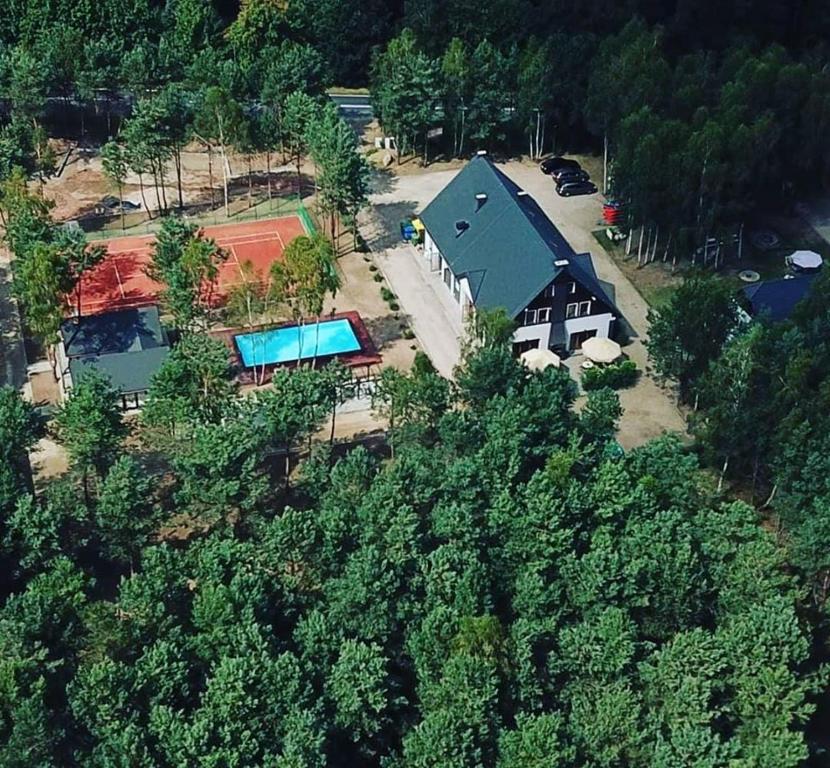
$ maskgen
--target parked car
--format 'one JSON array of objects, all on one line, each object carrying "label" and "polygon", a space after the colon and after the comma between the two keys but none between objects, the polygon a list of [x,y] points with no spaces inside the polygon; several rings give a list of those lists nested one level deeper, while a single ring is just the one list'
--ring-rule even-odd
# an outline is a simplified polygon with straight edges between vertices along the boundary
[{"label": "parked car", "polygon": [[557,185],[574,182],[582,182],[589,181],[589,174],[581,169],[576,171],[567,171],[552,175]]},{"label": "parked car", "polygon": [[569,168],[560,168],[555,170],[549,175],[558,183],[566,177],[575,175],[584,176],[586,180],[589,174],[583,169],[581,167],[573,168],[567,167]]},{"label": "parked car", "polygon": [[566,183],[557,186],[557,193],[562,197],[593,194],[597,192],[597,186],[589,181],[575,181]]},{"label": "parked car", "polygon": [[139,210],[141,205],[128,200],[123,200],[123,204],[117,197],[111,196],[106,196],[102,201],[102,206],[110,211],[118,212],[120,210],[127,212]]},{"label": "parked car", "polygon": [[581,166],[577,161],[557,156],[542,161],[539,166],[542,173],[549,175],[553,174],[555,171],[564,169],[575,170],[581,170]]}]

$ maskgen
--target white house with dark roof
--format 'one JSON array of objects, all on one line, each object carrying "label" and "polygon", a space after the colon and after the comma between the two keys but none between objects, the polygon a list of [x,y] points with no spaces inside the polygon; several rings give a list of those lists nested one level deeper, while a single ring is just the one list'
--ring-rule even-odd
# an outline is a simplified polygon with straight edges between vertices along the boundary
[{"label": "white house with dark roof", "polygon": [[532,348],[546,348],[571,351],[579,349],[584,340],[593,336],[610,337],[619,314],[612,299],[613,287],[598,280],[589,252],[577,254],[531,196],[522,190],[482,154],[469,162],[419,215],[425,229],[424,254],[432,270],[438,272],[464,318],[477,308],[492,309],[503,308],[518,325],[514,338],[514,350],[517,354]]}]

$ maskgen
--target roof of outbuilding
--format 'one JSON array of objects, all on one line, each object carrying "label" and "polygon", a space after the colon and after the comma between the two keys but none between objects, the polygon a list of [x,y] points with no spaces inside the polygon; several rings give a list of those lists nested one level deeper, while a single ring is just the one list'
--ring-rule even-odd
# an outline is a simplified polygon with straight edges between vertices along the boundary
[{"label": "roof of outbuilding", "polygon": [[[505,308],[511,317],[515,317],[549,284],[564,271],[612,308],[613,304],[598,280],[589,253],[577,254],[531,196],[525,193],[485,156],[475,156],[421,213],[420,219],[456,276],[468,278],[474,303],[481,308]],[[466,222],[467,226],[460,232],[456,222]],[[567,265],[556,266],[556,261],[568,261]]]},{"label": "roof of outbuilding", "polygon": [[158,308],[154,305],[142,308],[123,310],[91,316],[82,317],[79,323],[71,319],[62,323],[61,334],[69,363],[69,371],[74,383],[87,370],[94,368],[108,377],[114,387],[125,393],[146,391],[153,375],[159,369],[169,353],[169,345],[161,325]]},{"label": "roof of outbuilding", "polygon": [[155,305],[141,308],[123,310],[82,317],[78,323],[73,319],[65,320],[61,327],[61,334],[68,358],[90,355],[105,355],[123,353],[129,353],[166,346],[167,342],[160,322],[159,311]]},{"label": "roof of outbuilding", "polygon": [[136,352],[129,352],[100,355],[90,355],[71,359],[69,364],[70,374],[74,384],[90,369],[95,369],[110,379],[111,385],[122,393],[141,392],[148,390],[153,376],[160,368],[169,354],[169,348],[165,346],[147,349]]},{"label": "roof of outbuilding", "polygon": [[745,287],[743,291],[749,302],[752,316],[764,315],[774,322],[779,322],[788,318],[798,303],[806,297],[816,277],[815,273],[793,277],[761,282]]}]

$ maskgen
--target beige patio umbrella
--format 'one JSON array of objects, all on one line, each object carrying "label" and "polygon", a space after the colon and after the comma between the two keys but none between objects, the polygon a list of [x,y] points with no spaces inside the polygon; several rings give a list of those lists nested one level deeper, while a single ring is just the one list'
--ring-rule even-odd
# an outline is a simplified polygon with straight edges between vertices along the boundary
[{"label": "beige patio umbrella", "polygon": [[558,368],[561,364],[561,360],[558,355],[547,349],[537,349],[528,350],[521,354],[520,358],[525,366],[532,371],[541,371],[551,366]]},{"label": "beige patio umbrella", "polygon": [[607,338],[593,337],[583,341],[581,349],[584,355],[593,362],[606,364],[612,362],[621,356],[622,352],[620,345],[612,340]]}]

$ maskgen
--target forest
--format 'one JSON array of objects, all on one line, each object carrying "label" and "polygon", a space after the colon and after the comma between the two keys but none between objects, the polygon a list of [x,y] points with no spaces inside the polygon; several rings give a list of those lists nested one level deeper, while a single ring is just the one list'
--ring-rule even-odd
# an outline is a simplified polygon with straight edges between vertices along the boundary
[{"label": "forest", "polygon": [[528,374],[498,337],[469,349],[453,388],[421,357],[410,374],[385,371],[374,406],[390,419],[389,456],[359,447],[334,455],[326,441],[316,442],[291,479],[280,471],[289,445],[304,445],[332,408],[332,369],[285,372],[254,397],[239,397],[228,378],[227,361],[205,347],[217,343],[196,334],[176,348],[145,409],[140,439],[128,438],[115,394],[100,375],[83,378],[55,421],[72,469],[33,499],[18,459],[41,429],[31,409],[11,389],[0,390],[4,603],[0,617],[0,764],[7,766],[403,766],[439,768],[477,766],[798,766],[809,756],[806,726],[825,675],[817,669],[803,586],[787,566],[784,551],[746,503],[725,498],[678,439],[669,436],[624,455],[613,439],[620,401],[610,389],[594,391],[577,415],[574,383],[560,370]]},{"label": "forest", "polygon": [[[221,255],[190,226],[171,216],[162,226],[154,266],[180,337],[137,419],[126,420],[106,378],[84,376],[48,428],[71,458],[67,474],[34,488],[26,456],[47,428],[39,414],[12,389],[0,387],[0,766],[105,768],[381,766],[385,768],[784,768],[827,763],[827,605],[830,594],[830,493],[828,463],[830,277],[819,278],[810,299],[785,324],[742,323],[732,293],[722,282],[695,275],[650,316],[652,365],[689,410],[693,444],[668,435],[626,454],[613,438],[621,407],[614,391],[597,389],[577,408],[574,384],[556,369],[531,374],[512,359],[504,328],[488,327],[472,340],[451,383],[419,355],[411,372],[383,371],[372,404],[390,426],[383,443],[343,447],[321,432],[349,392],[349,378],[339,366],[283,372],[251,397],[238,392],[225,348],[205,335],[203,284]],[[129,171],[138,175],[146,207],[168,214],[183,204],[164,195],[187,142],[199,142],[213,162],[227,207],[226,153],[282,155],[295,164],[312,157],[324,221],[352,223],[367,197],[368,171],[353,134],[324,95],[330,86],[370,88],[376,116],[412,158],[463,157],[484,146],[497,156],[583,149],[608,156],[608,188],[627,205],[632,225],[653,227],[679,249],[736,229],[758,207],[786,204],[826,182],[830,81],[826,69],[830,11],[822,3],[505,0],[244,0],[241,4],[195,0],[0,0],[0,202],[5,244],[17,257],[14,289],[35,335],[54,337],[65,310],[60,300],[103,255],[51,219],[42,183],[58,169],[52,139],[70,137],[101,150],[104,169],[117,190]],[[306,243],[320,263],[334,257],[320,238]],[[241,316],[263,297],[238,295]],[[337,286],[320,284],[308,307]]]},{"label": "forest", "polygon": [[[380,0],[245,0],[240,4],[184,0],[81,3],[63,0],[3,0],[0,9],[6,22],[0,32],[0,91],[8,116],[0,134],[0,176],[7,176],[16,164],[42,176],[56,171],[49,132],[117,140],[127,148],[132,171],[158,176],[158,149],[177,158],[182,144],[195,138],[209,150],[267,153],[299,137],[297,93],[320,98],[327,86],[370,86],[377,118],[403,149],[424,156],[463,156],[479,149],[537,157],[547,152],[583,149],[604,153],[609,160],[604,186],[627,205],[630,224],[663,233],[666,249],[673,246],[684,255],[711,236],[735,233],[754,210],[792,204],[797,194],[818,189],[827,182],[828,162],[823,140],[830,127],[830,79],[826,71],[830,11],[821,3],[768,0],[758,3],[583,0],[575,3],[535,0],[443,0],[384,2]],[[77,125],[68,124],[66,115],[78,113]],[[218,131],[217,113],[229,130]]]}]

